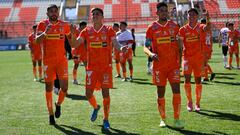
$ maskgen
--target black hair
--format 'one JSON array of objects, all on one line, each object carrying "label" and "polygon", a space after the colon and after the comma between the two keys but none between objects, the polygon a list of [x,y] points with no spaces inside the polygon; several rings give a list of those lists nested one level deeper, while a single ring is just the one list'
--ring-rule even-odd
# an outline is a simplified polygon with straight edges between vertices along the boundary
[{"label": "black hair", "polygon": [[104,14],[102,9],[100,8],[92,8],[91,11],[92,14],[94,11],[98,11],[103,15]]},{"label": "black hair", "polygon": [[157,10],[162,7],[167,7],[168,9],[168,5],[166,3],[162,2],[158,3],[156,6]]},{"label": "black hair", "polygon": [[192,8],[190,8],[188,11],[188,13],[192,12],[192,11],[196,13],[198,16],[199,14],[197,10],[198,9]]},{"label": "black hair", "polygon": [[53,8],[56,8],[58,11],[58,9],[57,5],[53,4],[51,4],[47,7],[47,11],[48,11]]},{"label": "black hair", "polygon": [[127,23],[125,21],[122,21],[119,23],[124,25],[127,26]]}]

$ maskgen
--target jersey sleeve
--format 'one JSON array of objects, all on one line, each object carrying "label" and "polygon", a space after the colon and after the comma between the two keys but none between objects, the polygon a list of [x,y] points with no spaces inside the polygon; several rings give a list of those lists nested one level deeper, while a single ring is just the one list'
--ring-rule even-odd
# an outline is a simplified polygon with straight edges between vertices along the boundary
[{"label": "jersey sleeve", "polygon": [[82,38],[84,41],[86,39],[87,31],[86,27],[84,30],[82,30],[77,38]]},{"label": "jersey sleeve", "polygon": [[116,38],[116,34],[114,30],[112,29],[114,28],[109,27],[108,30],[108,35],[110,38],[111,39]]},{"label": "jersey sleeve", "polygon": [[44,32],[46,27],[44,23],[42,22],[40,22],[37,26],[37,34],[43,33]]},{"label": "jersey sleeve", "polygon": [[184,38],[185,36],[184,28],[182,26],[179,30],[179,34],[178,32],[179,37],[180,37]]},{"label": "jersey sleeve", "polygon": [[65,23],[64,27],[65,35],[69,35],[70,33],[70,25],[67,23]]}]

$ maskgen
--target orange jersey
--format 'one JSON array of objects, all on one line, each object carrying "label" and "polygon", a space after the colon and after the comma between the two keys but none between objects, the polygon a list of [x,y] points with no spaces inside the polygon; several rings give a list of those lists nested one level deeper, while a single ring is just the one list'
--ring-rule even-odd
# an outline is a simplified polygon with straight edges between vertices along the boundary
[{"label": "orange jersey", "polygon": [[210,31],[206,31],[208,32],[203,32],[201,38],[202,36],[202,40],[201,41],[203,49],[205,53],[209,53],[212,52],[212,43],[213,45],[212,40],[212,32]]},{"label": "orange jersey", "polygon": [[238,47],[238,40],[240,36],[240,32],[236,30],[232,30],[234,31],[230,31],[229,34],[229,40],[228,44],[230,48],[233,47],[235,48]]},{"label": "orange jersey", "polygon": [[110,27],[104,25],[97,31],[92,27],[94,26],[88,26],[79,34],[80,38],[84,39],[86,43],[87,47],[86,56],[87,54],[87,69],[103,70],[106,68],[111,67],[112,61],[112,47],[111,40],[116,37],[116,35],[113,29]]},{"label": "orange jersey", "polygon": [[179,51],[176,37],[178,33],[179,27],[177,24],[172,21],[169,21],[164,25],[159,24],[157,21],[154,21],[148,28],[146,34],[146,38],[151,40],[152,41],[152,45],[153,53],[157,54],[159,59],[159,61],[154,61],[153,66],[154,69],[158,68],[159,69],[167,69],[170,67],[172,68],[179,67]]},{"label": "orange jersey", "polygon": [[[65,44],[65,35],[69,34],[70,32],[70,28],[67,22],[66,22],[59,20],[58,21],[56,24],[52,24],[51,28],[49,30],[46,34],[46,36],[43,42],[43,60],[46,61],[58,61],[65,60],[66,58]],[[41,33],[45,31],[46,28],[50,23],[48,19],[40,22],[37,27],[37,33]]]},{"label": "orange jersey", "polygon": [[184,26],[180,28],[179,33],[180,37],[184,38],[183,43],[183,54],[181,54],[185,57],[200,56],[202,56],[202,47],[201,40],[202,38],[200,37],[203,33],[204,32],[203,29],[205,25],[197,23],[197,25],[193,28],[188,25],[190,24],[187,24]]},{"label": "orange jersey", "polygon": [[32,34],[29,34],[28,39],[29,46],[31,50],[31,53],[32,55],[41,56],[41,46],[40,45],[36,43],[35,39],[36,35],[34,33],[30,33]]}]

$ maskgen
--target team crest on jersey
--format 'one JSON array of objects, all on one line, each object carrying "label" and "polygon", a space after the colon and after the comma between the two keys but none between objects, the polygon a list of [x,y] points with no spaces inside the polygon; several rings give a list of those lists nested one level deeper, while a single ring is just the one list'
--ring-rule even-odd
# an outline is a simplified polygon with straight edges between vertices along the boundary
[{"label": "team crest on jersey", "polygon": [[174,30],[172,29],[169,30],[170,35],[174,35]]},{"label": "team crest on jersey", "polygon": [[163,34],[164,36],[168,34],[167,33],[166,31],[163,31]]},{"label": "team crest on jersey", "polygon": [[102,45],[102,47],[107,47],[107,42],[103,42]]},{"label": "team crest on jersey", "polygon": [[102,38],[102,40],[106,40],[107,39],[106,35],[104,35],[100,38]]}]

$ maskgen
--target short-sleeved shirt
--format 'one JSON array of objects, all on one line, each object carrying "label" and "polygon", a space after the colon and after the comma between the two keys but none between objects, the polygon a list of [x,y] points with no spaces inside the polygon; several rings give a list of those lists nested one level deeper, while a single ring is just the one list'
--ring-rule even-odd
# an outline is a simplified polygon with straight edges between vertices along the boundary
[{"label": "short-sleeved shirt", "polygon": [[118,31],[116,34],[116,38],[118,42],[119,42],[121,46],[125,46],[128,45],[128,48],[132,48],[132,43],[128,44],[127,44],[129,40],[133,40],[133,38],[132,33],[128,30],[124,30],[126,31],[121,32],[123,31]]},{"label": "short-sleeved shirt", "polygon": [[[65,52],[66,53],[64,45],[65,43],[65,35],[68,35],[70,32],[70,27],[68,23],[60,20],[58,20],[58,22],[52,25],[50,29],[46,34],[46,36],[43,42],[43,61],[58,61],[65,60],[66,58]],[[46,28],[50,22],[48,19],[40,22],[37,27],[37,33],[41,33],[45,31]]]},{"label": "short-sleeved shirt", "polygon": [[159,24],[157,21],[154,21],[148,28],[146,34],[146,38],[151,40],[152,42],[152,49],[153,53],[157,54],[159,59],[159,61],[154,61],[153,66],[154,70],[155,68],[160,69],[166,69],[179,67],[179,48],[177,42],[177,36],[179,28],[179,26],[175,23],[173,21],[169,21],[164,25]]},{"label": "short-sleeved shirt", "polygon": [[238,47],[238,40],[240,36],[240,32],[236,30],[232,30],[234,31],[230,31],[229,34],[229,46],[232,47]]},{"label": "short-sleeved shirt", "polygon": [[87,69],[90,70],[104,70],[107,68],[112,67],[112,46],[111,42],[113,38],[116,38],[116,35],[114,30],[110,27],[104,25],[97,31],[92,27],[94,26],[88,26],[80,33],[79,37],[86,41],[87,49]]},{"label": "short-sleeved shirt", "polygon": [[36,35],[34,33],[30,33],[32,34],[29,34],[28,38],[29,46],[31,49],[31,53],[34,55],[41,55],[41,47],[39,43],[38,45],[35,41],[35,39]]},{"label": "short-sleeved shirt", "polygon": [[210,29],[209,31],[203,32],[201,38],[202,36],[201,44],[202,42],[203,49],[205,53],[207,52],[211,52],[212,50],[212,43],[213,45],[212,40],[212,33]]},{"label": "short-sleeved shirt", "polygon": [[184,26],[180,28],[179,32],[179,36],[183,38],[183,52],[182,54],[184,57],[185,58],[196,56],[202,56],[202,52],[203,50],[201,42],[200,42],[202,37],[201,37],[204,31],[203,29],[205,25],[203,24],[197,23],[195,27],[192,28],[189,24],[187,24]]},{"label": "short-sleeved shirt", "polygon": [[225,27],[221,29],[220,32],[220,33],[222,37],[222,44],[221,42],[222,46],[226,46],[227,44],[228,39],[228,35],[230,31],[227,27]]}]

